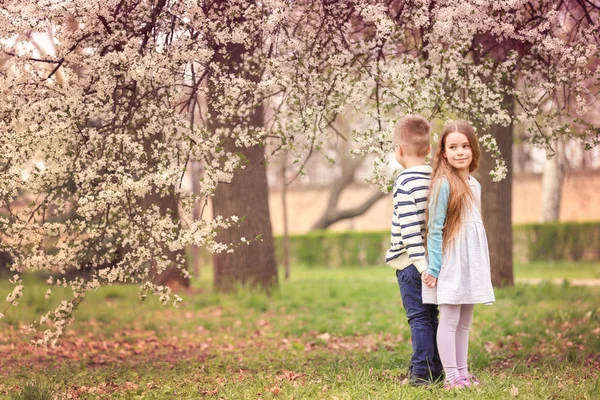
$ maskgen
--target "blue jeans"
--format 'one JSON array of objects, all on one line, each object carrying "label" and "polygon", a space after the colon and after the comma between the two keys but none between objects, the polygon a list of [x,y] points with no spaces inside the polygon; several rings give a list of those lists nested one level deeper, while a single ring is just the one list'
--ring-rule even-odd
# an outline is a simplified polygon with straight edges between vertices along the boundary
[{"label": "blue jeans", "polygon": [[438,310],[437,305],[427,304],[423,304],[422,299],[422,285],[421,276],[416,267],[412,264],[402,270],[397,270],[396,275],[398,282],[401,296],[411,330],[413,353],[411,360],[411,369],[413,374],[420,376],[439,375],[443,370],[437,347],[436,339],[438,324]]}]

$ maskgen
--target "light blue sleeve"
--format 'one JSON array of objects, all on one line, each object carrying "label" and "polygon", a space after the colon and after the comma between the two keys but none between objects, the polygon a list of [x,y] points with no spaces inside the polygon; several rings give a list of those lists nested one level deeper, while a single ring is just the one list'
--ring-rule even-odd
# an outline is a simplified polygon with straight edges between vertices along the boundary
[{"label": "light blue sleeve", "polygon": [[432,186],[431,197],[428,208],[428,229],[427,240],[428,266],[427,270],[428,274],[437,278],[438,277],[442,266],[443,230],[444,224],[446,217],[450,191],[449,183],[446,178],[442,178]]}]

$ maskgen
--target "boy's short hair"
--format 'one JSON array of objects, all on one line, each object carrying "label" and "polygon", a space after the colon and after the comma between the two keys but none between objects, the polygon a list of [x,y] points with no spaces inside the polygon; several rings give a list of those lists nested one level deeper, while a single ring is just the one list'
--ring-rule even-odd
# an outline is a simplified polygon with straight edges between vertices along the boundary
[{"label": "boy's short hair", "polygon": [[421,116],[415,115],[406,115],[397,122],[394,132],[394,140],[395,144],[401,144],[406,152],[412,155],[423,157],[429,153],[430,147],[430,126],[427,120]]}]

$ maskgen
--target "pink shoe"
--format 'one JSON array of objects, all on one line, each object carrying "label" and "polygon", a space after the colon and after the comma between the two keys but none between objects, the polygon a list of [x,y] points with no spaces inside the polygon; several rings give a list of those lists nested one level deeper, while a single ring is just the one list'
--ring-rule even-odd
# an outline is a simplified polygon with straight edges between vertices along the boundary
[{"label": "pink shoe", "polygon": [[468,377],[464,376],[460,376],[452,380],[448,381],[447,379],[444,383],[444,389],[450,390],[453,389],[462,389],[467,388],[471,386],[471,382],[470,382]]},{"label": "pink shoe", "polygon": [[469,373],[468,378],[470,382],[473,386],[479,386],[481,383],[474,375],[470,374]]}]

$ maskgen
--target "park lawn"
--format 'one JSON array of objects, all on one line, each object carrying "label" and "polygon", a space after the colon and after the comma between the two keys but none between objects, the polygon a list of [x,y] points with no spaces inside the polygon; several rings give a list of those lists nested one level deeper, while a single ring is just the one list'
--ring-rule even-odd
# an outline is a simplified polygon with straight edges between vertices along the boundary
[{"label": "park lawn", "polygon": [[534,261],[536,262],[524,263],[515,262],[514,269],[515,278],[519,279],[523,278],[548,279],[600,279],[600,261],[581,261],[577,262],[567,261]]},{"label": "park lawn", "polygon": [[[210,289],[211,276],[206,273],[194,281],[194,293],[184,294],[184,303],[178,308],[160,305],[156,299],[139,302],[136,286],[124,285],[108,287],[91,294],[76,313],[76,319],[57,349],[31,348],[20,329],[49,307],[44,298],[45,285],[32,277],[25,277],[25,293],[20,305],[6,310],[0,324],[0,392],[7,399],[36,378],[52,386],[60,398],[193,399],[402,399],[456,398],[439,387],[419,389],[406,386],[406,372],[411,352],[408,329],[393,271],[385,267],[361,268],[311,269],[294,267],[290,281],[281,280],[279,290],[270,296],[246,290],[230,295],[215,294]],[[470,341],[470,367],[483,382],[482,387],[462,392],[460,398],[507,399],[516,395],[520,398],[594,399],[600,397],[600,288],[545,284],[523,285],[496,290],[497,302],[492,306],[477,306]],[[2,281],[0,290],[9,293],[10,283]]]}]

